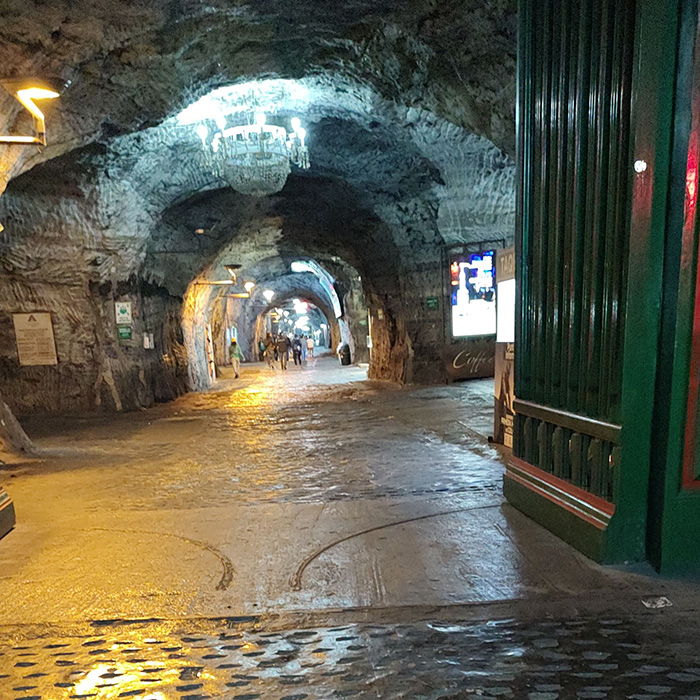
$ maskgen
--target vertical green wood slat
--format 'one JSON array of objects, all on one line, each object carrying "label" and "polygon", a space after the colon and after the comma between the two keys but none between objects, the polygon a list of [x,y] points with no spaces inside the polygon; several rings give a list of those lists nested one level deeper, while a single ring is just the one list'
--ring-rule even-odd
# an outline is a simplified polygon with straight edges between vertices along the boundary
[{"label": "vertical green wood slat", "polygon": [[589,460],[589,450],[593,437],[583,434],[581,442],[581,462],[582,468],[579,481],[576,485],[585,490],[591,491],[591,474]]},{"label": "vertical green wood slat", "polygon": [[[527,329],[527,372],[528,392],[522,396],[536,401],[537,369],[537,348],[535,347],[536,327],[535,291],[537,287],[536,272],[533,268],[536,255],[538,204],[535,189],[538,176],[538,150],[539,145],[537,104],[539,92],[538,30],[532,18],[528,28],[529,36],[528,43],[530,51],[529,56],[529,73],[527,80],[530,90],[530,101],[528,105],[529,127],[527,149],[529,164],[528,174],[530,185],[525,197],[529,206],[529,216],[524,234],[528,247],[523,251],[524,268],[527,272],[528,287],[524,311],[525,325]],[[532,0],[532,17],[536,16],[539,11],[540,0]]]},{"label": "vertical green wood slat", "polygon": [[545,332],[543,337],[546,349],[543,369],[544,375],[543,390],[545,395],[556,401],[553,380],[553,367],[555,362],[556,284],[556,269],[558,265],[558,217],[559,213],[558,190],[559,172],[560,166],[558,148],[558,115],[560,75],[558,50],[558,37],[561,31],[558,8],[560,4],[555,0],[549,6],[548,54],[547,71],[550,99],[542,101],[548,104],[547,120],[544,125],[547,135],[547,146],[546,150],[548,179],[543,192],[546,201],[545,216],[547,223],[544,266],[545,276],[542,292],[544,303]]},{"label": "vertical green wood slat", "polygon": [[580,484],[583,470],[583,453],[582,444],[583,440],[581,435],[575,432],[570,439],[570,454],[571,472],[570,479],[573,484],[578,485]]},{"label": "vertical green wood slat", "polygon": [[587,191],[588,217],[586,232],[586,252],[585,257],[586,271],[583,290],[585,299],[582,303],[583,309],[587,309],[586,322],[581,326],[585,338],[586,358],[582,368],[582,384],[584,390],[578,410],[587,415],[591,415],[598,389],[595,377],[591,372],[595,365],[595,348],[597,340],[595,334],[598,313],[597,294],[600,282],[599,277],[599,259],[598,252],[600,239],[598,226],[601,206],[601,169],[599,165],[605,157],[603,150],[604,88],[602,77],[604,70],[604,42],[606,41],[604,0],[599,0],[594,4],[595,10],[592,22],[592,29],[597,26],[601,29],[592,33],[591,47],[592,47],[591,87],[592,99],[589,114],[589,129],[593,137],[589,139]]},{"label": "vertical green wood slat", "polygon": [[588,151],[588,123],[590,51],[590,36],[589,3],[585,1],[580,5],[579,24],[579,54],[577,80],[577,102],[575,176],[576,188],[574,224],[572,228],[572,261],[573,289],[571,329],[571,341],[569,345],[569,387],[567,409],[576,413],[579,406],[580,384],[580,371],[583,360],[581,330],[584,312],[581,302],[581,292],[583,285],[583,245],[585,237],[586,189],[585,157]]},{"label": "vertical green wood slat", "polygon": [[565,3],[569,25],[570,52],[569,85],[566,128],[567,149],[566,153],[567,163],[566,193],[567,207],[565,222],[565,241],[563,255],[562,339],[563,343],[561,351],[562,373],[562,390],[560,398],[562,407],[570,410],[569,394],[572,352],[574,341],[575,292],[573,281],[576,267],[575,250],[576,213],[577,173],[576,163],[577,151],[577,133],[576,128],[580,106],[577,77],[579,71],[580,33],[572,26],[579,14],[580,10],[577,2]]},{"label": "vertical green wood slat", "polygon": [[532,464],[534,463],[533,444],[533,422],[530,417],[526,417],[523,426],[523,457],[525,461]]},{"label": "vertical green wood slat", "polygon": [[537,466],[545,471],[549,471],[548,467],[549,459],[548,460],[549,445],[547,425],[544,421],[540,421],[537,430],[537,441],[538,453]]},{"label": "vertical green wood slat", "polygon": [[589,98],[585,129],[589,136],[585,156],[585,191],[581,215],[583,222],[579,232],[583,239],[581,243],[582,253],[580,259],[582,267],[582,281],[580,303],[582,315],[580,327],[580,340],[583,353],[579,367],[579,389],[577,400],[576,411],[587,413],[590,377],[588,373],[591,362],[591,347],[590,328],[592,308],[591,289],[591,281],[594,274],[593,253],[595,242],[594,216],[596,207],[595,190],[598,126],[597,120],[599,107],[599,75],[600,47],[594,36],[593,27],[600,27],[600,2],[593,2],[588,5],[591,9],[588,28],[589,40],[589,71],[588,80]]},{"label": "vertical green wood slat", "polygon": [[[603,326],[603,301],[609,275],[605,258],[606,239],[610,236],[618,234],[614,231],[606,235],[605,222],[609,199],[615,197],[615,193],[608,189],[607,167],[610,156],[610,105],[611,51],[610,30],[601,31],[599,73],[598,79],[597,148],[595,186],[595,209],[592,222],[594,235],[592,250],[591,303],[590,347],[591,359],[588,369],[589,392],[586,411],[589,415],[600,416],[601,395],[606,391],[600,384],[600,365],[602,361],[603,335],[610,330]],[[607,0],[601,0],[601,23],[604,28],[614,27],[614,6]]]},{"label": "vertical green wood slat", "polygon": [[604,453],[602,440],[594,439],[590,443],[587,453],[588,459],[588,472],[590,475],[590,481],[589,488],[592,493],[598,496],[603,496],[604,469],[603,462],[603,455]]},{"label": "vertical green wood slat", "polygon": [[546,267],[543,263],[546,255],[547,232],[546,223],[546,189],[548,181],[547,164],[547,132],[546,123],[549,100],[544,98],[549,95],[549,83],[546,69],[549,56],[546,47],[548,42],[549,16],[546,0],[539,4],[543,11],[539,15],[541,20],[537,23],[536,36],[537,43],[535,54],[536,58],[535,81],[537,97],[536,102],[537,108],[535,116],[536,123],[535,130],[536,137],[533,146],[537,155],[535,159],[536,169],[535,173],[537,214],[534,220],[534,227],[533,255],[531,273],[534,295],[531,303],[534,316],[533,343],[530,348],[535,360],[533,370],[533,389],[534,401],[542,403],[546,395],[543,390],[543,367],[547,347],[541,342],[544,337],[544,302],[542,290],[546,282]]},{"label": "vertical green wood slat", "polygon": [[612,351],[615,347],[616,298],[619,293],[617,286],[616,253],[619,236],[615,222],[619,206],[619,189],[625,181],[621,182],[619,162],[620,144],[620,96],[618,87],[620,82],[622,39],[622,22],[620,15],[624,13],[624,6],[619,12],[613,7],[613,31],[610,86],[609,124],[610,130],[607,175],[609,200],[604,223],[605,237],[604,264],[609,272],[601,306],[603,335],[600,354],[601,360],[598,369],[599,376],[598,381],[602,389],[597,414],[611,421],[611,412],[615,399],[614,383],[611,382],[615,357]]},{"label": "vertical green wood slat", "polygon": [[[631,195],[629,176],[623,171],[620,176],[625,189],[620,188],[616,229],[625,232],[620,238],[620,243],[616,258],[627,262],[618,269],[618,315],[619,321],[616,326],[616,335],[614,364],[615,370],[610,379],[610,385],[615,387],[616,402],[610,412],[610,419],[617,423],[622,423],[623,351],[625,339],[629,250],[630,242],[629,203]],[[631,0],[623,5],[626,9],[625,38],[622,43],[626,59],[622,62],[621,97],[621,122],[626,128],[619,131],[621,144],[619,162],[631,166],[631,136],[626,133],[627,129],[631,129],[632,91],[632,76],[634,68],[634,56],[636,13],[635,2]]]},{"label": "vertical green wood slat", "polygon": [[[518,287],[516,298],[516,333],[517,347],[521,348],[518,361],[515,362],[515,385],[520,396],[525,397],[530,396],[529,385],[529,331],[526,315],[529,299],[529,276],[526,272],[526,261],[529,255],[530,209],[530,135],[532,130],[531,103],[532,82],[529,78],[532,68],[530,44],[531,16],[531,7],[529,2],[520,4],[519,13],[518,47],[516,111],[517,182],[516,235],[516,283]],[[524,446],[520,438],[524,422],[516,415],[517,429],[514,435],[514,451],[516,456],[524,457]]]},{"label": "vertical green wood slat", "polygon": [[557,146],[558,161],[556,226],[557,248],[553,278],[555,286],[554,313],[554,360],[552,369],[553,399],[557,401],[557,406],[563,408],[566,404],[564,373],[562,362],[565,355],[563,351],[565,340],[565,306],[567,299],[567,267],[561,263],[566,259],[567,243],[567,223],[569,219],[570,203],[567,193],[569,178],[569,123],[568,119],[569,103],[569,91],[572,49],[571,44],[570,19],[571,3],[560,3],[559,57],[560,57],[557,119],[559,124]]},{"label": "vertical green wood slat", "polygon": [[565,454],[566,452],[564,431],[563,428],[556,426],[552,433],[552,473],[559,478],[564,478],[564,474]]},{"label": "vertical green wood slat", "polygon": [[523,24],[521,28],[520,41],[524,48],[525,61],[522,67],[525,74],[521,79],[524,90],[522,106],[523,118],[522,154],[523,160],[523,216],[522,229],[520,233],[521,247],[519,258],[521,262],[521,280],[522,292],[521,299],[522,345],[523,351],[520,356],[523,369],[518,390],[522,398],[534,399],[536,356],[532,349],[535,320],[533,312],[534,306],[533,291],[535,287],[532,271],[534,255],[535,223],[537,208],[537,199],[531,195],[535,187],[537,119],[535,110],[537,91],[536,33],[533,18],[538,11],[538,0],[531,0],[523,14]]},{"label": "vertical green wood slat", "polygon": [[567,429],[563,431],[563,443],[565,448],[564,453],[564,459],[562,467],[562,476],[567,480],[571,480],[571,456],[569,447],[571,439],[574,433],[571,430]]}]

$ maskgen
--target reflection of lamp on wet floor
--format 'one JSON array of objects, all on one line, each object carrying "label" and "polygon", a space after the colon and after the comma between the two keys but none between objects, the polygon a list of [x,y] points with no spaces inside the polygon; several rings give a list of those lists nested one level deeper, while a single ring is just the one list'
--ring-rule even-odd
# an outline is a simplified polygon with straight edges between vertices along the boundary
[{"label": "reflection of lamp on wet floor", "polygon": [[275,295],[275,291],[268,289],[263,291],[263,295],[265,299],[266,299],[268,303],[271,302]]}]

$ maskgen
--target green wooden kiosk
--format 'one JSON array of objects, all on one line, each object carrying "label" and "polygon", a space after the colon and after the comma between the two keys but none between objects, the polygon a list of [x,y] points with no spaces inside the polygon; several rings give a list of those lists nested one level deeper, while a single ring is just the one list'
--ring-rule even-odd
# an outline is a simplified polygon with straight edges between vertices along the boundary
[{"label": "green wooden kiosk", "polygon": [[505,476],[504,490],[509,502],[600,563],[650,560],[662,573],[700,574],[700,458],[698,454],[700,353],[700,277],[698,273],[698,165],[700,158],[700,31],[698,0],[521,0],[518,91],[518,220],[516,237],[518,294],[516,345],[514,451]]}]

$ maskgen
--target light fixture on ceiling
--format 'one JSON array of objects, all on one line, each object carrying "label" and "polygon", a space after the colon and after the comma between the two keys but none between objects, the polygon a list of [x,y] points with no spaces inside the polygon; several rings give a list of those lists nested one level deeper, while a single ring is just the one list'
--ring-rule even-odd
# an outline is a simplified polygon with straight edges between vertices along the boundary
[{"label": "light fixture on ceiling", "polygon": [[243,285],[246,291],[250,294],[250,293],[255,286],[255,283],[251,281],[247,281]]},{"label": "light fixture on ceiling", "polygon": [[267,301],[269,303],[271,302],[275,295],[275,291],[268,289],[267,289],[262,292],[263,296]]},{"label": "light fixture on ceiling", "polygon": [[46,132],[44,115],[34,101],[58,98],[60,94],[46,83],[35,79],[26,80],[1,80],[0,84],[21,103],[32,116],[34,124],[34,135],[0,135],[0,143],[20,145],[31,145],[46,146]]},{"label": "light fixture on ceiling", "polygon": [[256,196],[263,196],[279,192],[284,186],[293,164],[302,169],[308,169],[310,165],[308,149],[305,144],[306,131],[301,125],[300,119],[296,117],[291,120],[291,133],[285,127],[268,124],[266,114],[258,109],[254,99],[253,104],[247,113],[245,123],[227,127],[227,118],[221,114],[208,122],[215,122],[216,128],[210,131],[210,126],[203,122],[198,125],[196,130],[202,142],[205,162],[212,171],[227,181],[232,188],[241,193]]}]

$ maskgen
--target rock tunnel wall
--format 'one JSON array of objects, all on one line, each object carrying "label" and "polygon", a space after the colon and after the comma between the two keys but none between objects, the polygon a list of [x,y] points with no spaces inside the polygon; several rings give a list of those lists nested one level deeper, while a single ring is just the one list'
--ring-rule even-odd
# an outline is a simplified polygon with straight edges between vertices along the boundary
[{"label": "rock tunnel wall", "polygon": [[[370,376],[400,382],[445,381],[444,350],[451,342],[443,253],[447,245],[485,240],[512,241],[514,222],[513,110],[515,75],[515,3],[509,0],[486,3],[362,2],[339,14],[327,5],[277,3],[241,8],[155,1],[113,5],[78,0],[62,8],[15,5],[5,11],[0,59],[24,75],[52,73],[63,79],[62,97],[47,106],[50,146],[44,150],[12,148],[0,150],[0,201],[0,220],[7,228],[0,238],[0,386],[9,405],[19,412],[124,410],[172,398],[185,390],[208,386],[204,327],[212,325],[217,362],[226,361],[222,331],[244,312],[212,305],[213,292],[187,293],[194,280],[220,278],[225,254],[259,280],[274,280],[293,259],[308,257],[326,266],[340,282],[347,312],[341,322],[357,362],[367,359],[366,336],[372,334]],[[308,121],[312,169],[292,175],[280,195],[257,200],[233,194],[208,171],[194,127],[181,126],[175,116],[202,96],[260,75],[259,87],[286,81],[293,87],[275,109],[281,119],[298,113]],[[59,363],[57,367],[19,367],[11,314],[38,309],[52,313]],[[11,97],[0,93],[0,124],[4,131],[27,129],[26,116]],[[114,301],[129,299],[134,307],[132,338],[119,338],[114,319]],[[256,313],[237,323],[245,351],[251,353]],[[307,28],[300,42],[277,30],[280,15]],[[154,349],[143,347],[143,333],[154,335]],[[331,269],[342,260],[351,272]]]},{"label": "rock tunnel wall", "polygon": [[[0,371],[7,403],[19,415],[27,414],[125,410],[149,406],[155,402],[171,400],[187,390],[187,356],[183,342],[179,302],[160,290],[135,281],[114,286],[108,283],[83,286],[27,285],[17,282],[0,287],[0,324],[6,331],[0,335]],[[12,313],[26,313],[47,312],[51,314],[58,364],[54,366],[20,366],[13,332],[6,332],[12,325]],[[127,300],[132,303],[133,321],[130,339],[120,339],[115,319],[114,302]],[[153,333],[154,349],[144,348],[144,333]]]}]

